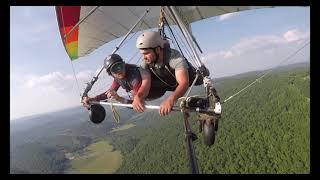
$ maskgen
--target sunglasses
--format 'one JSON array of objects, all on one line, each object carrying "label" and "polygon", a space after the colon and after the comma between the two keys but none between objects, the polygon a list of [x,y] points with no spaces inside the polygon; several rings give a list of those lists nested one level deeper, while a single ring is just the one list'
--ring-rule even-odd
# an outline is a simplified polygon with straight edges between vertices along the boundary
[{"label": "sunglasses", "polygon": [[111,66],[110,71],[110,72],[115,74],[122,73],[125,71],[125,64],[121,62],[117,62],[119,63],[115,63],[115,64]]}]

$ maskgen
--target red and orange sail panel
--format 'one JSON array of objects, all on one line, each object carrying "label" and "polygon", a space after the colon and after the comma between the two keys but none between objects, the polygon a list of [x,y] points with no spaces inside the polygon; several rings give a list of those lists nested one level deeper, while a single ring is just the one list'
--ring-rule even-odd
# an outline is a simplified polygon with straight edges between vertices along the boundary
[{"label": "red and orange sail panel", "polygon": [[78,58],[78,44],[79,26],[74,29],[69,35],[65,37],[65,36],[78,22],[80,18],[80,12],[81,6],[56,6],[56,11],[61,38],[64,44],[66,50],[71,60],[74,60]]}]

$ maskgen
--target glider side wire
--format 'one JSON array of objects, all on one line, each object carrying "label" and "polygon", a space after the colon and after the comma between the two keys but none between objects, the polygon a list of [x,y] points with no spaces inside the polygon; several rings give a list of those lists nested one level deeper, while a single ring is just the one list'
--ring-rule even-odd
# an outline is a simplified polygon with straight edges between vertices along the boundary
[{"label": "glider side wire", "polygon": [[271,72],[277,67],[284,63],[285,62],[289,60],[300,51],[308,45],[310,44],[310,41],[308,42],[300,48],[293,53],[291,54],[283,60],[277,65],[273,68],[272,68],[264,74],[256,79],[248,85],[236,93],[232,95],[223,101],[221,104],[225,103],[231,99],[245,90],[257,82],[265,76]]}]

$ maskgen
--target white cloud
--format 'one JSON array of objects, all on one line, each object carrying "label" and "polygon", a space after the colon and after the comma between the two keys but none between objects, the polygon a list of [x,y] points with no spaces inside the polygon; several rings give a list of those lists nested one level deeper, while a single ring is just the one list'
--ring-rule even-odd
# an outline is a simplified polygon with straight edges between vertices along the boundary
[{"label": "white cloud", "polygon": [[232,52],[231,51],[227,51],[224,55],[223,57],[226,58],[230,58],[234,56]]},{"label": "white cloud", "polygon": [[[79,89],[82,94],[86,82],[90,81],[94,75],[94,71],[88,70],[81,71],[76,74],[80,88],[80,89],[77,88],[75,79],[73,74],[69,74],[63,73],[58,71],[42,75],[38,75],[27,73],[22,73],[21,68],[16,68],[10,72],[10,113],[11,119],[24,116],[40,113],[53,111],[74,106],[80,105]],[[104,82],[102,77],[98,80],[91,92],[97,91],[99,88],[103,90],[107,88],[110,85],[111,81]]]},{"label": "white cloud", "polygon": [[233,53],[239,56],[245,53],[255,52],[256,51],[260,49],[267,49],[272,48],[281,44],[285,43],[285,42],[281,37],[273,35],[259,35],[261,36],[256,36],[248,39],[244,39],[238,43],[231,47],[231,51],[235,52]]},{"label": "white cloud", "polygon": [[284,33],[283,36],[284,39],[289,42],[297,41],[302,39],[306,39],[309,38],[310,34],[310,32],[309,31],[303,32],[302,32],[297,29],[294,29],[290,30]]},{"label": "white cloud", "polygon": [[294,30],[287,31],[286,34],[285,32],[283,36],[285,40],[289,42],[299,40],[300,38],[299,33],[296,29]]},{"label": "white cloud", "polygon": [[41,85],[48,85],[58,80],[62,79],[62,73],[58,72],[54,72],[43,76],[34,76],[29,80],[27,81],[25,85],[30,88],[31,88]]},{"label": "white cloud", "polygon": [[[212,77],[218,77],[227,76],[249,71],[261,70],[267,68],[273,67],[279,64],[281,60],[292,54],[294,50],[302,46],[310,38],[310,34],[308,31],[304,32],[294,29],[292,29],[287,31],[282,34],[276,35],[268,34],[270,35],[259,35],[246,38],[239,41],[234,44],[229,48],[211,52],[201,58],[206,65],[212,72]],[[299,62],[306,61],[310,53],[309,46],[307,48],[294,56],[290,62]]]},{"label": "white cloud", "polygon": [[239,12],[236,12],[232,13],[224,14],[220,16],[219,17],[218,21],[223,21],[235,16],[241,14]]},{"label": "white cloud", "polygon": [[93,71],[89,70],[85,70],[85,71],[78,72],[76,75],[77,79],[80,81],[86,82],[88,81],[95,75]]},{"label": "white cloud", "polygon": [[[42,75],[26,75],[27,79],[26,79],[24,84],[23,85],[28,88],[40,88],[45,89],[49,88],[54,89],[57,91],[62,91],[69,90],[76,84],[75,79],[73,75],[71,74],[66,74],[59,72],[53,72],[48,74]],[[94,72],[89,70],[85,70],[77,73],[76,76],[79,83],[84,84],[84,82],[88,82],[93,76]],[[20,77],[16,77],[16,79],[19,78]]]},{"label": "white cloud", "polygon": [[20,117],[36,114],[48,112],[58,110],[75,106],[80,105],[79,101],[79,97],[75,90],[67,91],[63,92],[52,86],[42,86],[44,87],[32,88],[24,88],[23,90],[15,89],[10,89],[10,119],[14,119]]},{"label": "white cloud", "polygon": [[282,38],[277,36],[271,35],[259,35],[261,36],[256,36],[240,40],[240,41],[236,43],[227,50],[222,50],[208,54],[206,59],[228,59],[236,57],[238,57],[244,54],[258,51],[259,49],[263,49],[265,50],[273,47],[277,45],[285,42]]},{"label": "white cloud", "polygon": [[302,42],[298,40],[304,40],[308,39],[310,35],[309,31],[305,32],[302,32],[296,29],[292,29],[287,31],[281,35],[259,35],[243,39],[233,45],[228,49],[226,50],[222,50],[210,53],[204,59],[205,62],[207,58],[208,59],[228,59],[241,56],[245,54],[255,53],[258,52],[265,53],[269,53],[269,54],[279,47],[283,45],[287,45],[289,43],[300,42]]}]

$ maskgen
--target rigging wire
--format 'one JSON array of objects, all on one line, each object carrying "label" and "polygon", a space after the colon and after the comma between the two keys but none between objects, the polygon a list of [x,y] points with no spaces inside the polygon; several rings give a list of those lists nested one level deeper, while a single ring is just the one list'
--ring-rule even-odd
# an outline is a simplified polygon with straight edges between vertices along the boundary
[{"label": "rigging wire", "polygon": [[[77,77],[76,76],[73,64],[71,60],[68,62],[70,62],[73,72],[74,77],[76,81],[77,86],[80,97],[81,97],[81,93]],[[62,17],[62,25],[63,23],[64,34],[67,34],[65,27],[64,19],[63,15],[64,17],[62,10],[62,8],[60,8],[60,12]],[[67,37],[66,35],[64,40],[63,38],[63,41],[65,41]]]},{"label": "rigging wire", "polygon": [[140,51],[136,50],[135,54],[129,59],[127,63],[129,63],[140,53],[138,52]]},{"label": "rigging wire", "polygon": [[[133,33],[135,34],[131,33],[133,34],[127,41],[122,44],[119,48],[122,47],[128,43],[137,33],[137,32],[141,31],[142,23],[142,21],[138,22],[140,23],[138,30],[135,32]],[[139,31],[139,29],[140,29],[140,30]]]},{"label": "rigging wire", "polygon": [[80,96],[81,98],[81,93],[78,80],[76,76],[74,67],[72,62],[70,61],[71,66],[73,71],[74,78],[75,78],[78,90]]},{"label": "rigging wire", "polygon": [[[99,87],[101,88],[92,91],[91,94],[95,94],[96,92],[100,92],[105,89],[107,88],[104,86]],[[134,37],[139,30],[137,30],[128,40],[124,42],[124,44],[119,47],[122,48],[123,48],[123,45],[127,44],[132,38],[133,37]],[[136,49],[134,50],[136,51],[135,54],[125,63],[130,63],[132,59],[133,59],[138,55],[139,51]],[[138,29],[140,29],[142,24],[143,23],[141,23]],[[129,97],[131,100],[130,96]]]},{"label": "rigging wire", "polygon": [[[194,60],[190,54],[190,52],[186,47],[184,43],[183,40],[178,39],[180,38],[179,37],[181,38],[178,33],[178,37],[179,36],[178,38],[172,38],[176,36],[171,35],[174,34],[174,32],[170,32],[172,33],[169,33],[170,37],[172,40],[173,44],[175,47],[175,49],[179,49],[177,48],[181,49],[179,47],[178,48],[176,47],[180,45],[178,44],[182,44],[181,48],[183,50],[180,50],[183,56],[184,57],[191,63],[193,67],[196,67]],[[182,53],[185,52],[186,54],[186,56]],[[176,35],[177,33],[175,31]],[[182,41],[183,43],[181,43]]]},{"label": "rigging wire", "polygon": [[[143,15],[143,16],[140,17],[138,23],[137,21],[133,27],[131,27],[131,28],[122,39],[118,45],[116,47],[112,53],[113,55],[116,52],[123,43],[127,37],[128,37],[131,32],[145,16],[149,11],[149,9],[146,9],[146,11]],[[93,78],[90,82],[91,83],[87,83],[87,85],[82,96],[82,97],[87,96],[88,92],[92,89],[92,87],[94,84],[98,79],[98,77],[104,68],[104,66],[102,66],[99,71]]]},{"label": "rigging wire", "polygon": [[[181,43],[180,39],[179,39],[175,37],[173,32],[172,31],[170,27],[170,32],[169,34],[171,38],[171,39],[175,39],[171,41],[173,42],[173,44],[177,50],[179,48],[179,49],[183,56],[184,57],[188,60],[190,60],[189,62],[191,63],[193,67],[196,67],[194,62],[190,55],[190,53],[187,48],[184,47],[186,46],[182,46],[182,48],[180,48],[179,43],[181,44]],[[187,53],[186,54],[186,57],[185,54],[183,52]],[[178,48],[176,47],[178,46]]]},{"label": "rigging wire", "polygon": [[[184,45],[185,48],[186,46],[184,41],[182,40],[181,39],[182,39],[180,35],[173,26],[172,29],[170,28],[171,35],[172,34],[176,33],[174,34],[177,34],[178,35],[180,39],[177,39],[179,40],[179,43]],[[165,17],[169,17],[171,21],[172,25],[174,25],[176,23],[177,25],[177,23],[173,18],[170,14],[169,16],[164,10],[164,13]],[[167,18],[165,18],[166,23],[168,26],[169,28],[170,26],[170,25]],[[176,39],[177,45],[178,43],[178,42]],[[173,33],[173,30],[174,31],[176,32]],[[183,50],[188,49],[186,48]],[[189,55],[190,57],[190,54]]]},{"label": "rigging wire", "polygon": [[[134,51],[136,51],[134,55],[131,57],[127,63],[129,63],[139,54],[139,50],[136,48],[134,48]],[[132,37],[136,35],[137,32],[143,30],[141,29],[142,25],[142,20],[141,23],[138,29],[135,33],[127,42],[132,39]],[[137,63],[138,62],[134,63],[137,64]]]},{"label": "rigging wire", "polygon": [[[172,33],[167,33],[170,35],[168,35],[170,39],[171,40],[174,47],[174,49],[179,49],[178,44],[177,42],[172,39],[174,39],[171,34]],[[191,59],[190,56],[190,54],[186,53],[186,56],[182,55],[188,60],[189,59]],[[191,64],[193,65],[191,66],[195,66],[193,61],[189,61],[190,63]]]},{"label": "rigging wire", "polygon": [[173,33],[171,28],[168,23],[165,17],[164,16],[165,23],[166,23],[171,34],[174,39],[175,40],[178,47],[184,58],[185,56],[183,53],[183,52],[180,47],[178,43],[177,44],[177,40]]},{"label": "rigging wire", "polygon": [[293,53],[291,54],[279,63],[279,64],[272,68],[264,74],[258,78],[256,79],[248,85],[236,93],[232,95],[226,99],[220,104],[222,104],[228,101],[245,90],[257,82],[272,71],[277,67],[284,63],[285,62],[289,60],[300,51],[308,45],[310,44],[310,41],[308,42],[300,48]]},{"label": "rigging wire", "polygon": [[[192,59],[196,57],[193,55],[189,55],[191,54],[188,48],[186,48],[184,49],[187,54],[188,52],[189,58],[193,64],[194,67],[198,67],[196,61],[195,63],[195,59]],[[173,29],[180,39],[179,40],[180,44],[182,44],[185,48],[186,46],[185,41],[182,40],[183,38],[182,39],[180,35],[175,29],[174,27]],[[165,16],[170,18],[173,25],[174,23],[178,24],[171,16],[167,15],[168,14],[164,11]],[[166,18],[164,19],[166,20],[169,27],[170,27],[168,22]],[[176,43],[178,44],[178,40]],[[189,48],[191,48],[190,45]],[[191,58],[192,56],[193,58]],[[173,32],[172,33],[173,35]]]},{"label": "rigging wire", "polygon": [[[133,34],[132,34],[130,38],[126,39],[128,40],[126,41],[120,46],[119,47],[119,48],[123,48],[124,46],[125,45],[135,36],[137,32],[141,30],[142,25],[142,21],[139,22],[140,24],[137,31]],[[125,63],[130,63],[131,60],[137,55],[139,51],[134,52],[136,53]],[[93,92],[101,91],[106,88],[103,86],[100,87],[100,88]],[[90,94],[94,94],[96,93],[92,93]]]},{"label": "rigging wire", "polygon": [[[90,93],[90,95],[98,94],[97,92],[101,92],[99,93],[100,95],[102,92],[106,92],[108,88],[104,85],[106,83],[101,84],[103,85],[97,86],[100,84],[96,84],[95,88],[96,86],[96,88],[91,90]],[[100,77],[100,81],[101,83],[102,81],[101,80],[103,80],[103,77]],[[106,73],[103,74],[106,75]],[[105,78],[104,80],[106,80]]]},{"label": "rigging wire", "polygon": [[139,56],[141,57],[138,57],[136,62],[133,64],[136,64],[136,66],[138,62],[142,59],[143,59],[142,55]]},{"label": "rigging wire", "polygon": [[81,23],[91,15],[92,15],[92,13],[96,11],[99,7],[100,6],[95,6],[95,7],[91,9],[88,13],[89,14],[87,14],[74,25],[67,34],[65,34],[63,38],[66,39],[66,37],[68,37],[74,30],[75,29],[79,27]]},{"label": "rigging wire", "polygon": [[188,55],[188,56],[192,63],[194,67],[198,67],[197,63],[196,63],[194,54],[192,52],[191,53],[189,48],[188,50],[186,43],[187,45],[186,40],[187,39],[182,38],[180,34],[179,34],[175,28],[173,28],[178,37],[179,42],[183,45],[184,49],[184,50]]},{"label": "rigging wire", "polygon": [[192,39],[192,35],[191,34],[183,22],[180,21],[183,21],[180,16],[178,10],[174,7],[171,6],[167,8],[170,13],[179,27],[189,47],[192,51],[192,52],[195,56],[196,57],[195,61],[197,65],[196,68],[199,69],[203,64],[200,59],[200,55],[199,57],[197,50],[194,47],[193,45],[194,43]]},{"label": "rigging wire", "polygon": [[[166,18],[164,18],[166,24],[167,24],[170,31],[170,33],[173,37],[179,49],[182,54],[182,56],[186,58],[184,55],[182,50],[180,46],[179,47],[179,43],[172,30]],[[192,88],[197,80],[199,76],[199,75],[198,73],[192,84],[188,89],[190,89],[186,92],[188,93],[182,98],[186,98],[188,97],[190,92],[191,92]],[[197,70],[199,68],[194,58],[195,58],[195,56],[194,54],[192,59],[189,53],[188,55],[190,56],[189,59],[193,61],[193,63],[190,62],[192,61],[189,61],[192,66],[196,67]],[[189,52],[187,47],[186,49],[185,47],[185,52]],[[191,44],[188,44],[190,49],[191,48],[193,48],[189,45]],[[180,44],[181,42],[185,42],[182,40],[181,40]],[[170,17],[173,22],[174,20]],[[180,36],[178,37],[181,39],[182,39]],[[179,35],[179,33],[175,33]],[[182,44],[186,45],[184,43]],[[165,15],[167,16],[166,13]],[[186,42],[186,39],[185,40]],[[197,65],[194,65],[195,64]]]}]

